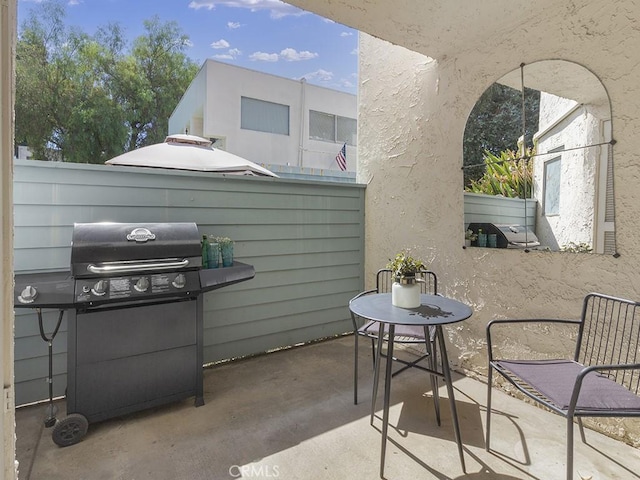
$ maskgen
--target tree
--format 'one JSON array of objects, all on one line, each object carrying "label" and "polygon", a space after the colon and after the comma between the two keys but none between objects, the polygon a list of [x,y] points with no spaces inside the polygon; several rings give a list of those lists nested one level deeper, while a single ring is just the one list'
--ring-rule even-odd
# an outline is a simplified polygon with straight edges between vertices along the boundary
[{"label": "tree", "polygon": [[44,2],[42,8],[24,23],[17,46],[16,77],[16,144],[28,144],[37,159],[56,159],[73,162],[101,163],[127,150],[164,140],[168,130],[168,118],[197,71],[197,66],[183,53],[188,41],[175,22],[161,23],[157,17],[145,22],[146,34],[135,39],[131,53],[125,53],[126,44],[118,25],[103,26],[94,37],[64,26],[64,8],[60,3]]},{"label": "tree", "polygon": [[189,41],[188,36],[182,34],[176,22],[161,23],[158,16],[144,22],[146,34],[135,39],[131,54],[123,57],[118,55],[117,47],[121,45],[118,29],[111,28],[102,32],[105,42],[114,46],[110,49],[116,61],[108,62],[105,66],[109,85],[117,102],[122,106],[129,131],[129,136],[126,148],[128,150],[163,141],[168,132],[168,118],[197,72],[199,67],[183,53]]},{"label": "tree", "polygon": [[[517,149],[517,141],[522,135],[522,95],[520,91],[500,84],[495,83],[486,90],[475,105],[468,118],[464,134],[463,145],[464,185],[469,186],[473,180],[478,180],[485,172],[484,156],[486,151],[499,157],[503,151]],[[538,120],[540,92],[525,88],[526,145],[531,148],[533,135],[538,130]]]}]

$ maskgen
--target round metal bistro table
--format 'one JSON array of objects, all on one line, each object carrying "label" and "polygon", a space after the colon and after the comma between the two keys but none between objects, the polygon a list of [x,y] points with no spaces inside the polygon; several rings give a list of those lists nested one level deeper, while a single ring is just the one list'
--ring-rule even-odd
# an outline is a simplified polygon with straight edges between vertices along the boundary
[{"label": "round metal bistro table", "polygon": [[463,321],[470,317],[473,313],[470,307],[458,301],[439,295],[422,294],[420,307],[409,309],[392,306],[391,293],[380,293],[360,296],[352,301],[349,306],[350,310],[355,314],[368,320],[376,321],[380,323],[375,363],[374,396],[377,391],[380,367],[380,354],[385,334],[385,324],[387,328],[387,349],[385,371],[384,400],[380,470],[380,477],[383,479],[387,438],[390,394],[391,386],[394,338],[396,325],[424,326],[426,336],[428,327],[435,327],[436,334],[441,356],[441,371],[434,371],[430,373],[443,377],[447,388],[453,422],[455,439],[457,443],[459,455],[463,472],[465,472],[465,466],[459,425],[450,371],[442,326]]}]

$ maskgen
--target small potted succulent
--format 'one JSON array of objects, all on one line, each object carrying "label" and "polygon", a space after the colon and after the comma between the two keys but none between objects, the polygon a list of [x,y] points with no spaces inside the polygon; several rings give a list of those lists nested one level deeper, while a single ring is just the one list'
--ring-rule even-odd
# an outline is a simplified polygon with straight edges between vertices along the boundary
[{"label": "small potted succulent", "polygon": [[228,237],[216,237],[216,241],[219,245],[222,261],[222,267],[229,267],[233,265],[233,260],[234,256],[233,249],[234,242]]},{"label": "small potted succulent", "polygon": [[420,304],[420,293],[421,289],[419,283],[421,279],[416,278],[416,274],[425,268],[424,262],[411,256],[408,251],[404,250],[395,255],[397,256],[387,264],[387,268],[391,270],[394,281],[392,288],[392,305],[405,308],[417,308]]}]

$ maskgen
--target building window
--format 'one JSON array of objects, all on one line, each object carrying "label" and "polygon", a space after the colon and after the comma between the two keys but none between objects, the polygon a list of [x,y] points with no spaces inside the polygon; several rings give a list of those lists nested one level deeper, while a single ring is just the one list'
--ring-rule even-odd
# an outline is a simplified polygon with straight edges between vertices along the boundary
[{"label": "building window", "polygon": [[337,143],[346,143],[353,146],[356,146],[357,122],[355,119],[309,110],[309,135],[310,139]]},{"label": "building window", "polygon": [[289,135],[289,106],[260,100],[247,97],[241,97],[241,129],[251,130],[276,134]]},{"label": "building window", "polygon": [[544,213],[546,216],[559,215],[561,168],[561,157],[556,157],[544,163],[545,164],[544,169]]}]

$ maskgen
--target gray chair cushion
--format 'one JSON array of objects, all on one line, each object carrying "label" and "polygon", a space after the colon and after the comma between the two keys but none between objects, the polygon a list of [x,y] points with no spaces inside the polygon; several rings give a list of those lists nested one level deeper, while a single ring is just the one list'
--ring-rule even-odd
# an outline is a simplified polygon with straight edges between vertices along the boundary
[{"label": "gray chair cushion", "polygon": [[[581,372],[584,366],[576,362],[568,360],[548,360],[528,361],[500,360],[497,366],[508,371],[533,387],[561,409],[568,410],[577,375]],[[584,378],[576,410],[621,410],[640,411],[640,397],[636,395],[623,386],[613,381],[603,374],[592,372]]]}]

